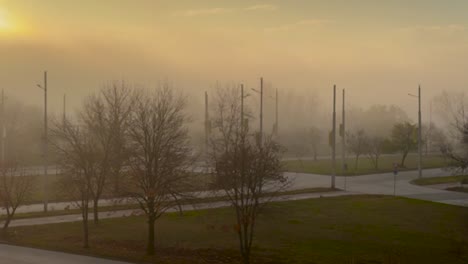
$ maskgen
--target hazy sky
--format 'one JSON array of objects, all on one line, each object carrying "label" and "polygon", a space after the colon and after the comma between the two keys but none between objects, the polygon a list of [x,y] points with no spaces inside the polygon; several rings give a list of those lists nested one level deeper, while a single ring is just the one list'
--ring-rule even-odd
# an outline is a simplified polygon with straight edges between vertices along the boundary
[{"label": "hazy sky", "polygon": [[345,1],[330,0],[248,1],[195,0],[191,1],[127,0],[0,0],[0,88],[31,103],[42,103],[41,91],[34,85],[41,81],[43,69],[49,70],[50,101],[57,110],[64,92],[70,98],[80,98],[109,80],[122,79],[142,84],[153,84],[166,79],[204,98],[202,92],[216,82],[244,82],[252,86],[257,84],[257,78],[261,76],[280,89],[314,89],[327,101],[334,82],[341,88],[347,88],[350,102],[357,104],[393,103],[410,110],[415,102],[407,93],[416,92],[418,83],[422,83],[425,99],[444,89],[463,90],[468,80],[468,1],[462,0],[438,1],[434,0],[388,1],[367,0]]}]

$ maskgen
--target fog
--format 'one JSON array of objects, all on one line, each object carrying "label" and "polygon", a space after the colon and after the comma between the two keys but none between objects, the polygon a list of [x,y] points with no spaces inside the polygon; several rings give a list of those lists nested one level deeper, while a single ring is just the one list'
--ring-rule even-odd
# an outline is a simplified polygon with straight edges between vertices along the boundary
[{"label": "fog", "polygon": [[[107,2],[82,1],[82,3],[45,1],[40,5],[29,5],[27,1],[7,1],[0,5],[2,25],[0,29],[0,87],[7,95],[6,106],[18,100],[24,106],[43,109],[43,91],[36,86],[42,83],[43,71],[48,71],[48,107],[51,115],[62,115],[64,93],[67,98],[66,108],[70,117],[81,108],[83,99],[115,81],[124,81],[131,86],[153,88],[164,82],[181,91],[187,98],[187,111],[192,117],[191,130],[195,138],[201,138],[204,126],[204,94],[206,90],[212,99],[217,87],[244,85],[251,95],[245,101],[253,110],[252,127],[258,128],[259,96],[250,89],[259,90],[261,76],[265,80],[264,117],[265,132],[271,133],[275,122],[275,91],[279,96],[279,133],[283,135],[302,133],[312,127],[320,129],[326,152],[327,132],[331,130],[332,97],[333,84],[337,87],[337,119],[341,119],[341,91],[346,90],[347,125],[350,130],[366,129],[372,134],[388,136],[393,124],[404,121],[417,122],[417,99],[407,94],[417,94],[418,85],[422,88],[422,123],[439,122],[438,116],[432,108],[433,98],[443,91],[454,93],[464,91],[467,79],[465,71],[468,59],[468,37],[466,29],[466,18],[461,10],[467,7],[462,1],[450,6],[433,1],[417,1],[403,9],[397,3],[387,3],[381,6],[368,1],[356,3],[356,9],[350,10],[336,3],[330,5],[300,1],[295,5],[276,1],[258,6],[243,0],[235,3],[189,2],[184,4],[159,1],[142,1],[138,6],[124,0],[114,5]],[[443,15],[440,10],[450,12],[450,16]],[[394,115],[385,116],[386,111],[393,111]]]}]

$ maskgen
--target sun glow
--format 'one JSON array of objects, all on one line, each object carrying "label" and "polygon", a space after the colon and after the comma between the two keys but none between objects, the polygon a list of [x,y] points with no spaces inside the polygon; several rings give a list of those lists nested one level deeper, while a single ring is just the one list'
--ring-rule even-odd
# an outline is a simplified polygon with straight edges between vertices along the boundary
[{"label": "sun glow", "polygon": [[6,10],[0,8],[0,32],[4,32],[13,31],[14,27],[14,26],[7,13]]}]

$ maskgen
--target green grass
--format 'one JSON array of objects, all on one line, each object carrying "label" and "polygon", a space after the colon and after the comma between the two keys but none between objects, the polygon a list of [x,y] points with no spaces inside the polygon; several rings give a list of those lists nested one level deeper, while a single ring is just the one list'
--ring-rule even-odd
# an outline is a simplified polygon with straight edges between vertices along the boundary
[{"label": "green grass", "polygon": [[[355,157],[350,156],[345,160],[348,165],[348,171],[343,172],[341,164],[341,159],[337,156],[337,175],[345,175],[349,176],[370,174],[377,173],[392,172],[395,163],[401,163],[401,155],[393,155],[391,156],[382,156],[379,160],[379,167],[376,169],[370,159],[365,156],[360,157],[359,159],[357,168],[355,168]],[[298,160],[283,161],[284,170],[291,172],[297,172],[330,175],[332,171],[331,166],[331,159],[323,159],[315,161],[313,160]],[[448,163],[444,157],[438,156],[423,156],[422,163],[423,168],[433,168],[446,167]],[[410,154],[406,159],[404,168],[399,168],[400,171],[417,169],[418,159],[417,155]]]},{"label": "green grass", "polygon": [[[52,203],[55,202],[65,202],[74,200],[76,198],[68,192],[64,186],[64,179],[69,176],[62,174],[58,174],[56,175],[48,175],[48,201]],[[21,176],[28,178],[32,185],[32,190],[31,195],[26,203],[29,204],[42,203],[44,198],[44,184],[44,180],[43,175],[31,175],[29,176]],[[205,174],[194,173],[192,177],[188,179],[191,181],[187,185],[191,187],[188,191],[205,190],[211,180],[209,175]],[[109,183],[102,196],[103,199],[108,198],[113,198],[116,196],[112,189],[111,183]]]},{"label": "green grass", "polygon": [[411,183],[418,185],[433,185],[437,184],[454,183],[460,183],[463,179],[468,177],[468,175],[462,176],[464,175],[461,175],[457,176],[448,176],[440,177],[424,178],[413,180]]},{"label": "green grass", "polygon": [[[468,227],[466,223],[468,216],[467,208],[439,204],[409,199],[384,196],[347,196],[273,203],[265,209],[258,222],[253,255],[254,263],[446,263],[463,263],[460,257],[467,257]],[[149,263],[237,263],[238,259],[237,247],[238,243],[234,228],[234,216],[231,208],[216,209],[187,212],[182,216],[172,213],[164,215],[156,224],[156,234],[158,245],[156,257],[145,257],[146,223],[145,218],[140,216],[102,220],[98,226],[91,225],[90,249],[86,250],[81,247],[81,223],[70,223],[12,228],[7,239],[12,243],[21,245]]]}]

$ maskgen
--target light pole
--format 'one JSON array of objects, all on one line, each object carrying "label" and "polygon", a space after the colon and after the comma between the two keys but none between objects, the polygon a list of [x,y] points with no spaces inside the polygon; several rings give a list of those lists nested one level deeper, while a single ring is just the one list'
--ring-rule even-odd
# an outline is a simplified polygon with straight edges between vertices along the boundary
[{"label": "light pole", "polygon": [[209,153],[208,152],[209,137],[210,129],[209,111],[208,104],[208,94],[206,90],[205,92],[205,154]]},{"label": "light pole", "polygon": [[5,149],[6,139],[5,120],[5,110],[4,104],[5,106],[4,97],[4,91],[2,88],[1,103],[1,145],[1,165],[4,166],[5,162]]},{"label": "light pole", "polygon": [[275,136],[278,136],[279,125],[278,120],[279,120],[278,113],[278,105],[279,101],[277,100],[279,100],[278,95],[278,88],[276,88],[275,101],[275,129],[274,133],[275,131]]},{"label": "light pole", "polygon": [[43,186],[44,208],[44,212],[48,212],[48,136],[47,103],[47,71],[45,71],[44,74],[44,85],[37,84],[38,87],[44,90],[44,143],[43,148],[44,154],[43,152],[44,158],[44,182]]},{"label": "light pole", "polygon": [[419,84],[418,89],[418,94],[417,96],[409,93],[408,95],[413,97],[417,97],[418,99],[418,178],[422,178],[422,140],[421,142],[422,136],[422,130],[421,111],[421,87]]},{"label": "light pole", "polygon": [[346,162],[345,158],[346,158],[345,154],[346,150],[346,145],[345,141],[346,137],[345,132],[345,89],[343,89],[342,92],[342,123],[340,129],[340,133],[342,142],[342,151],[341,155],[342,161],[342,170],[345,175],[345,191],[346,189],[347,178],[346,169]]},{"label": "light pole", "polygon": [[260,80],[260,91],[258,91],[252,88],[251,90],[252,90],[260,94],[260,123],[259,127],[260,131],[259,140],[262,145],[263,135],[263,77],[261,77]]},{"label": "light pole", "polygon": [[332,133],[331,137],[332,149],[332,173],[331,184],[331,188],[335,188],[336,165],[336,85],[334,85],[333,88],[333,108],[332,127]]}]

